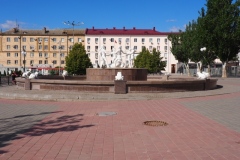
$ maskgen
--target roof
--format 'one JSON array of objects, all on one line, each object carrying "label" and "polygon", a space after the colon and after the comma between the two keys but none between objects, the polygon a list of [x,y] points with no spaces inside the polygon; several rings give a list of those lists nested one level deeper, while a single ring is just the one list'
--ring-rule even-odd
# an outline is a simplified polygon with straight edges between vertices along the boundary
[{"label": "roof", "polygon": [[[14,28],[12,29],[1,33],[1,35],[25,35],[29,36],[34,35],[32,36],[39,35],[44,36],[57,35],[61,36],[62,35],[71,35],[73,34],[73,30],[71,29],[61,29],[47,30],[45,27],[41,30],[34,30],[22,29]],[[82,30],[76,29],[74,31],[75,36],[76,35],[84,35],[85,33],[85,29],[80,29]]]},{"label": "roof", "polygon": [[113,29],[107,29],[109,28],[103,29],[96,29],[93,27],[92,29],[88,29],[87,27],[85,34],[88,35],[168,35],[174,32],[160,32],[155,30],[155,27],[152,28],[154,29],[136,29],[134,26],[133,29],[125,29],[125,27],[122,28],[124,29],[116,29],[114,26]]}]

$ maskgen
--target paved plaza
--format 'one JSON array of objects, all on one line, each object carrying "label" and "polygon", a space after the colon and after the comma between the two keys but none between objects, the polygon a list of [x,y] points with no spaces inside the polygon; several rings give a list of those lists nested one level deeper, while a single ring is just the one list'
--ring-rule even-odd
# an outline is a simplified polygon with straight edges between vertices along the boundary
[{"label": "paved plaza", "polygon": [[[86,93],[58,91],[40,91],[34,90],[28,91],[5,85],[0,86],[0,160],[81,160],[196,160],[240,160],[240,79],[236,78],[229,78],[225,79],[219,78],[218,83],[218,89],[207,91],[164,93],[152,93],[122,94]],[[169,125],[163,126],[149,126],[142,123],[146,121],[163,121]],[[103,113],[116,113],[115,115],[101,114]]]}]

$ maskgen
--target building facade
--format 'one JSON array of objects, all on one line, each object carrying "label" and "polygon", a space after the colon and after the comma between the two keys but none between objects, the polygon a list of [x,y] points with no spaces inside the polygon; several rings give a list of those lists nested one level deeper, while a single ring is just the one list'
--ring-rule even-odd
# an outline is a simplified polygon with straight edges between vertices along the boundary
[{"label": "building facade", "polygon": [[[166,65],[165,71],[171,73],[175,73],[176,67],[177,62],[171,52],[171,43],[168,39],[169,32],[159,32],[155,30],[155,26],[153,29],[137,29],[134,27],[131,29],[121,28],[123,29],[116,29],[115,27],[111,29],[95,29],[94,27],[90,29],[86,29],[85,36],[85,47],[86,51],[90,58],[92,62],[94,67],[97,67],[100,62],[100,56],[98,55],[98,51],[100,47],[104,47],[108,56],[107,55],[107,59],[108,63],[111,63],[111,53],[115,48],[121,47],[123,52],[126,53],[131,49],[135,49],[135,57],[141,52],[143,47],[147,48],[151,52],[155,47],[156,50],[161,52],[162,60],[167,62],[167,67]],[[127,61],[126,55],[122,54],[123,62]]]},{"label": "building facade", "polygon": [[[111,29],[96,29],[94,28],[83,30],[60,29],[50,30],[44,28],[41,30],[22,30],[17,28],[4,32],[0,33],[0,70],[3,74],[3,70],[23,70],[32,67],[37,67],[42,68],[49,67],[53,68],[58,67],[65,67],[65,59],[72,47],[74,43],[82,43],[85,47],[86,52],[89,56],[94,67],[98,66],[100,59],[98,54],[100,47],[104,47],[107,53],[107,60],[109,64],[111,60],[111,53],[115,48],[121,47],[123,52],[127,53],[130,49],[134,49],[135,53],[135,57],[141,52],[143,47],[147,49],[151,52],[154,48],[161,52],[162,60],[167,62],[167,65],[164,71],[171,73],[176,73],[177,62],[171,52],[171,43],[167,38],[170,32],[158,32],[155,28],[151,29],[137,29],[134,27],[131,29],[116,29],[115,27]],[[122,54],[123,61],[127,61],[126,55]]]},{"label": "building facade", "polygon": [[65,58],[68,54],[73,45],[73,43],[80,42],[84,44],[84,40],[85,30],[68,30],[64,29],[48,30],[44,27],[43,30],[21,30],[17,28],[12,28],[14,29],[4,32],[0,33],[0,67],[9,70],[22,70],[32,67],[57,67],[57,66],[61,67],[65,67]]}]

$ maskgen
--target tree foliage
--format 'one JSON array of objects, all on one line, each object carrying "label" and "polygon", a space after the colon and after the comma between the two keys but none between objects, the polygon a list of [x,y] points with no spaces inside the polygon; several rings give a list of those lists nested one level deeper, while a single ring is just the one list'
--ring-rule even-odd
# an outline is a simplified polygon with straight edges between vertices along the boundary
[{"label": "tree foliage", "polygon": [[139,54],[134,61],[134,67],[139,68],[146,68],[148,71],[148,73],[156,73],[161,71],[162,69],[163,71],[165,66],[166,68],[166,64],[163,60],[162,62],[162,57],[160,56],[160,52],[158,51],[154,48],[152,53],[144,47],[140,53]]},{"label": "tree foliage", "polygon": [[85,50],[83,45],[78,43],[75,43],[73,47],[69,54],[66,58],[66,69],[69,74],[78,74],[76,75],[82,74],[86,74],[86,68],[88,68],[92,67],[92,64]]}]

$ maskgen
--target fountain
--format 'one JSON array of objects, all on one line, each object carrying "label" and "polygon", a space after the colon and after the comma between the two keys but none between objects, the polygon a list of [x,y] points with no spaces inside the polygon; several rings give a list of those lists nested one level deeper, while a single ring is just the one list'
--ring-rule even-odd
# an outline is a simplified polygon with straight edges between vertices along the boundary
[{"label": "fountain", "polygon": [[[217,79],[207,78],[209,77],[201,78],[196,78],[192,77],[188,78],[184,78],[178,77],[177,79],[171,78],[171,75],[158,76],[152,77],[148,77],[147,69],[141,68],[133,68],[133,63],[129,62],[134,55],[134,51],[135,50],[131,49],[126,53],[123,52],[121,46],[116,50],[111,52],[112,56],[111,63],[108,63],[106,58],[107,54],[103,46],[99,50],[100,61],[99,63],[103,68],[87,68],[86,72],[86,76],[64,76],[64,81],[62,76],[38,76],[38,79],[34,79],[16,78],[18,88],[24,88],[27,90],[64,90],[84,92],[112,93],[118,94],[135,93],[142,93],[140,92],[149,93],[174,92],[191,91],[206,90],[215,89],[217,86]],[[128,58],[124,62],[122,57],[124,53]]]}]

